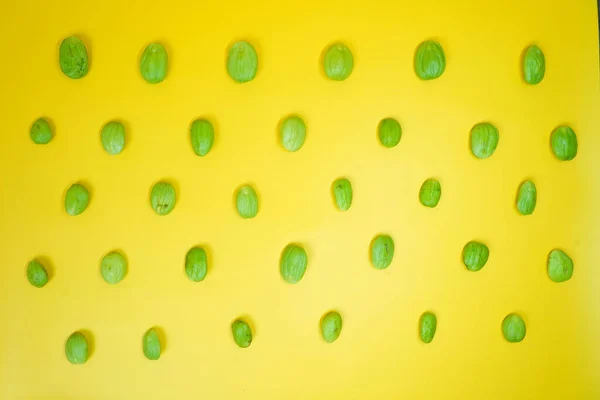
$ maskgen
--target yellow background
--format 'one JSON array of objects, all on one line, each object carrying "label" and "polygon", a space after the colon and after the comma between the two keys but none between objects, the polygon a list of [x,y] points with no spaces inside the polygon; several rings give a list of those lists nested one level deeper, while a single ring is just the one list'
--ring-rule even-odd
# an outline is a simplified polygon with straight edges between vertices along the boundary
[{"label": "yellow background", "polygon": [[[201,2],[109,1],[93,2],[42,1],[6,2],[0,19],[1,60],[0,235],[3,256],[0,272],[0,399],[368,399],[431,398],[594,399],[600,397],[600,167],[600,106],[597,12],[595,1],[540,0],[411,2],[407,1]],[[240,38],[252,42],[259,55],[259,73],[253,82],[237,85],[225,73],[227,47]],[[72,33],[85,39],[91,61],[90,73],[82,80],[67,80],[58,67],[58,45]],[[412,68],[416,46],[427,38],[441,41],[447,57],[446,73],[435,81],[419,82]],[[326,81],[319,64],[322,50],[335,41],[344,41],[353,51],[356,69],[343,83]],[[151,86],[142,80],[137,67],[142,49],[152,41],[161,41],[169,51],[169,74],[163,83]],[[283,283],[278,271],[279,252],[291,241],[306,247],[310,262],[304,280],[294,286]],[[468,145],[470,127],[481,121],[493,122],[501,132],[498,150],[483,162],[472,157]],[[288,114],[301,114],[308,127],[306,144],[298,153],[286,153],[277,142],[276,126]],[[525,86],[519,73],[522,49],[536,42],[546,54],[547,74],[539,86]],[[575,161],[561,163],[550,153],[550,131],[567,123],[577,132],[580,148]],[[189,141],[188,125],[197,117],[208,117],[216,127],[216,142],[208,157],[194,156]],[[178,198],[174,211],[164,218],[153,214],[148,198],[151,184],[163,178],[175,183]],[[93,336],[94,351],[86,365],[70,366],[63,353],[67,336],[81,328]],[[393,235],[397,249],[392,265],[383,272],[371,268],[368,257],[369,242],[379,232]],[[560,285],[549,281],[545,267],[547,253],[554,248],[564,249],[576,263],[573,279]],[[99,273],[101,256],[118,248],[129,260],[129,275],[117,286],[106,285]],[[109,156],[101,149],[99,131],[112,118],[125,122],[128,142],[121,156]],[[182,269],[186,251],[194,245],[207,246],[211,265],[205,282],[192,283]],[[260,197],[260,212],[254,220],[241,220],[234,210],[234,190],[244,183],[254,184]],[[65,189],[81,180],[92,190],[89,210],[77,217],[69,217],[62,208]],[[469,273],[461,263],[462,245],[473,239],[487,242],[492,255],[481,272]],[[398,147],[385,150],[376,139],[377,122],[390,115],[401,122],[404,134]],[[514,205],[518,184],[531,178],[538,187],[538,205],[532,216],[519,216]],[[156,363],[144,359],[141,347],[142,334],[153,325],[163,329],[167,348]],[[342,175],[353,181],[354,203],[346,214],[335,210],[330,191],[331,182]],[[319,318],[332,308],[342,313],[345,325],[338,341],[329,346],[319,336]],[[519,344],[508,344],[501,335],[501,320],[510,312],[520,312],[527,324],[527,337]],[[230,322],[241,314],[250,318],[256,334],[249,349],[236,348],[230,333]],[[418,187],[430,176],[441,180],[443,195],[437,209],[427,209],[418,203]],[[36,289],[26,281],[26,265],[34,257],[51,265],[52,277],[46,288]],[[29,126],[41,115],[51,119],[56,136],[48,146],[33,145],[29,137]],[[438,332],[431,345],[420,343],[417,330],[418,317],[428,309],[438,314]]]}]

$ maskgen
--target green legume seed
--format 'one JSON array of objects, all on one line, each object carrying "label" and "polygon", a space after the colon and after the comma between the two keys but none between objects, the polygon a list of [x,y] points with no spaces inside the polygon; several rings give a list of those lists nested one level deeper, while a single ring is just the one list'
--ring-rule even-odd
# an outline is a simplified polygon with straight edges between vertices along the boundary
[{"label": "green legume seed", "polygon": [[188,278],[194,282],[199,282],[204,280],[207,274],[208,264],[206,251],[200,247],[194,247],[190,249],[186,255],[185,267],[185,271]]},{"label": "green legume seed", "polygon": [[387,235],[378,235],[372,240],[371,245],[371,262],[373,266],[377,269],[384,269],[388,268],[392,261],[394,254],[395,248],[393,239]]},{"label": "green legume seed", "polygon": [[31,285],[35,287],[40,288],[46,285],[49,279],[48,274],[46,270],[42,264],[35,260],[33,260],[28,264],[27,273],[27,278]]},{"label": "green legume seed", "polygon": [[470,142],[472,152],[478,159],[485,159],[493,155],[498,145],[499,139],[499,133],[496,127],[489,123],[479,123],[474,126],[471,131]]},{"label": "green legume seed", "polygon": [[82,40],[74,36],[71,36],[64,39],[61,43],[59,50],[59,63],[61,71],[68,77],[72,79],[78,79],[84,77],[88,72],[89,67],[88,62],[88,56],[86,47]]},{"label": "green legume seed", "polygon": [[104,149],[108,154],[112,155],[116,155],[122,152],[124,148],[125,144],[125,128],[123,124],[119,122],[115,121],[111,121],[104,125],[101,132],[101,142]]},{"label": "green legume seed", "polygon": [[508,342],[514,343],[521,342],[524,338],[526,334],[526,327],[525,323],[522,318],[518,315],[513,313],[506,316],[502,323],[502,331],[505,338]]},{"label": "green legume seed", "polygon": [[239,41],[231,46],[228,56],[227,65],[227,70],[230,77],[235,81],[239,83],[245,83],[254,79],[257,73],[258,65],[258,57],[255,49],[250,43],[243,41]]},{"label": "green legume seed", "polygon": [[398,121],[392,118],[386,118],[381,120],[378,126],[378,133],[380,141],[382,145],[388,148],[394,147],[398,144],[401,139],[402,135],[402,131],[401,126]]},{"label": "green legume seed", "polygon": [[88,359],[88,342],[85,336],[80,332],[73,332],[69,337],[66,342],[65,347],[65,353],[67,358],[70,363],[75,364],[84,364]]},{"label": "green legume seed", "polygon": [[175,205],[176,199],[176,195],[175,190],[172,185],[166,182],[157,182],[153,187],[151,192],[150,199],[151,206],[156,213],[161,216],[169,214],[173,209]]},{"label": "green legume seed", "polygon": [[143,79],[149,83],[154,84],[162,82],[166,77],[168,69],[168,55],[164,45],[157,43],[150,43],[145,49],[140,60],[140,72]]},{"label": "green legume seed", "polygon": [[68,214],[72,216],[76,216],[84,212],[88,206],[90,200],[90,196],[89,192],[83,185],[79,184],[74,184],[66,191],[65,202],[65,209]]},{"label": "green legume seed", "polygon": [[545,73],[545,56],[541,49],[535,45],[531,45],[526,50],[524,54],[522,67],[523,71],[523,75],[525,82],[531,85],[535,85],[539,83],[543,80]]},{"label": "green legume seed", "polygon": [[550,252],[548,256],[547,267],[547,272],[549,277],[552,281],[557,283],[564,282],[568,280],[572,277],[574,265],[572,259],[563,251],[559,249],[555,249]]},{"label": "green legume seed", "polygon": [[352,186],[349,180],[345,178],[340,178],[333,182],[332,187],[333,196],[335,201],[336,205],[340,211],[347,211],[351,207],[353,198],[353,191]]},{"label": "green legume seed", "polygon": [[118,283],[126,276],[128,268],[126,259],[123,255],[117,252],[111,252],[104,256],[101,262],[101,274],[106,283],[113,284],[113,285]]},{"label": "green legume seed", "polygon": [[573,129],[568,126],[559,126],[551,133],[551,146],[554,154],[560,161],[568,161],[574,159],[578,151],[578,142],[577,137]]},{"label": "green legume seed", "polygon": [[324,71],[326,76],[330,79],[336,81],[342,81],[348,78],[353,71],[354,61],[351,50],[345,45],[341,43],[336,43],[329,47],[324,56]]},{"label": "green legume seed", "polygon": [[324,315],[321,320],[321,333],[324,340],[328,343],[332,343],[337,340],[340,335],[342,328],[342,318],[340,314],[335,311],[331,311]]},{"label": "green legume seed", "polygon": [[463,253],[463,260],[464,264],[469,271],[477,271],[481,270],[488,260],[489,256],[489,251],[488,247],[484,244],[476,241],[471,241],[464,246]]},{"label": "green legume seed", "polygon": [[158,332],[155,328],[151,328],[143,335],[143,353],[145,357],[149,360],[159,360],[161,353],[161,344]]},{"label": "green legume seed", "polygon": [[233,322],[231,326],[233,338],[235,343],[241,348],[245,348],[249,347],[253,339],[252,335],[252,331],[248,323],[240,319],[238,319]]},{"label": "green legume seed", "polygon": [[525,181],[520,185],[517,200],[517,209],[521,215],[528,215],[532,214],[535,209],[537,200],[537,190],[535,184],[531,181]]},{"label": "green legume seed", "polygon": [[296,152],[303,146],[306,135],[306,127],[304,122],[299,116],[292,116],[286,118],[281,125],[280,130],[280,140],[283,147],[290,152]]},{"label": "green legume seed", "polygon": [[254,189],[250,185],[246,185],[239,188],[236,197],[236,205],[238,213],[241,217],[246,219],[253,218],[257,215],[258,211],[258,197]]},{"label": "green legume seed", "polygon": [[435,335],[437,326],[437,318],[434,313],[428,312],[424,312],[421,316],[419,323],[419,328],[421,340],[425,343],[430,343],[433,339]]},{"label": "green legume seed", "polygon": [[306,251],[301,247],[290,243],[282,252],[280,260],[280,273],[282,277],[287,283],[294,284],[298,283],[303,277],[307,268],[307,256]]},{"label": "green legume seed", "polygon": [[208,154],[212,148],[214,140],[214,129],[212,124],[210,121],[202,119],[196,119],[192,124],[190,128],[190,136],[192,148],[196,155],[200,156],[204,156]]},{"label": "green legume seed", "polygon": [[38,118],[33,124],[30,129],[30,137],[32,141],[36,144],[46,144],[50,142],[53,137],[53,133],[50,125],[48,121],[43,118]]},{"label": "green legume seed", "polygon": [[446,62],[444,51],[440,44],[434,41],[425,41],[419,45],[415,54],[414,66],[417,76],[422,80],[430,80],[438,78],[445,72]]},{"label": "green legume seed", "polygon": [[419,195],[419,199],[422,205],[432,208],[436,207],[440,200],[441,196],[441,186],[439,182],[435,179],[430,178],[430,179],[425,180],[420,189]]}]

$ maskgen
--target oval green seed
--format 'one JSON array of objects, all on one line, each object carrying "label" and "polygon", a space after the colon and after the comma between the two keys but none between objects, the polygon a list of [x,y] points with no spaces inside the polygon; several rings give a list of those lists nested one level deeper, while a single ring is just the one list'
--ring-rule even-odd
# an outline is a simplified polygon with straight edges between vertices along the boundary
[{"label": "oval green seed", "polygon": [[559,126],[551,133],[551,146],[554,154],[560,161],[566,161],[574,159],[577,154],[578,148],[578,144],[577,137],[573,129],[568,126]]},{"label": "oval green seed", "polygon": [[243,83],[248,82],[254,79],[257,73],[258,65],[258,57],[254,48],[250,43],[243,41],[239,41],[231,46],[228,56],[227,65],[227,70],[230,77],[235,81],[239,83]]},{"label": "oval green seed", "polygon": [[564,251],[557,249],[553,249],[549,254],[547,264],[547,272],[549,277],[552,281],[557,283],[564,282],[568,280],[572,277],[574,265],[572,260]]},{"label": "oval green seed", "polygon": [[159,360],[161,353],[161,345],[159,335],[155,328],[151,328],[143,335],[143,352],[145,356],[148,360]]},{"label": "oval green seed", "polygon": [[387,235],[378,235],[372,240],[371,245],[371,262],[373,266],[377,269],[386,269],[391,264],[394,254],[395,247],[393,239]]},{"label": "oval green seed", "polygon": [[321,320],[321,333],[324,340],[328,343],[332,343],[337,340],[341,332],[342,328],[342,318],[340,314],[335,311],[331,311],[324,315]]},{"label": "oval green seed", "polygon": [[85,336],[80,332],[73,332],[69,337],[66,342],[65,347],[65,353],[67,358],[70,363],[75,364],[83,364],[87,361],[88,357],[88,342]]},{"label": "oval green seed", "polygon": [[485,244],[475,241],[471,241],[464,246],[463,251],[463,262],[466,267],[469,271],[479,271],[487,263],[489,256],[489,248]]},{"label": "oval green seed", "polygon": [[518,315],[513,313],[506,316],[502,323],[502,331],[505,338],[508,342],[514,343],[521,342],[524,338],[526,334],[526,327],[525,323],[522,318]]},{"label": "oval green seed", "polygon": [[245,185],[240,188],[237,193],[236,198],[236,205],[238,213],[241,217],[246,219],[250,218],[254,218],[257,214],[258,210],[258,197],[255,191],[251,186]]},{"label": "oval green seed", "polygon": [[150,43],[145,49],[140,60],[140,72],[143,79],[149,83],[154,84],[162,82],[166,78],[168,67],[168,55],[164,46],[158,43]]},{"label": "oval green seed", "polygon": [[426,312],[421,315],[419,323],[419,329],[421,340],[425,343],[430,343],[433,339],[435,335],[437,326],[437,317],[432,312]]},{"label": "oval green seed", "polygon": [[290,243],[282,252],[280,260],[280,273],[282,277],[287,283],[294,284],[299,282],[304,276],[307,266],[307,255],[305,250],[301,247]]},{"label": "oval green seed", "polygon": [[27,271],[27,278],[31,285],[35,287],[40,288],[46,285],[48,281],[48,274],[46,270],[42,264],[35,260],[33,260],[28,264]]},{"label": "oval green seed", "polygon": [[117,284],[124,278],[127,273],[128,268],[126,259],[123,255],[117,252],[111,252],[104,256],[101,262],[101,274],[103,278],[107,283],[112,284]]},{"label": "oval green seed", "polygon": [[333,194],[335,202],[337,206],[340,211],[347,211],[351,206],[353,198],[353,191],[351,183],[348,179],[344,178],[340,178],[333,182],[332,187]]},{"label": "oval green seed", "polygon": [[48,121],[43,118],[38,118],[33,124],[30,129],[30,137],[32,141],[36,144],[47,144],[52,140],[53,136],[52,130]]},{"label": "oval green seed", "polygon": [[85,44],[78,38],[74,36],[71,36],[64,39],[61,43],[59,50],[59,63],[61,71],[68,77],[72,79],[78,79],[84,77],[88,72],[88,56]]},{"label": "oval green seed", "polygon": [[202,119],[198,119],[192,122],[190,129],[190,136],[191,140],[192,148],[196,155],[200,156],[204,156],[209,153],[212,147],[214,140],[214,129],[212,124],[210,121]]},{"label": "oval green seed", "polygon": [[400,125],[398,121],[392,118],[386,118],[381,120],[378,127],[378,133],[380,141],[385,147],[390,148],[395,147],[399,142],[401,138],[402,134],[402,130]]},{"label": "oval green seed", "polygon": [[185,267],[185,271],[189,279],[195,282],[199,282],[204,280],[207,274],[208,265],[206,252],[203,248],[199,247],[192,247],[186,255]]},{"label": "oval green seed", "polygon": [[299,116],[292,116],[286,118],[281,125],[280,130],[280,140],[283,147],[290,152],[295,152],[303,146],[306,135],[306,127],[304,122]]},{"label": "oval green seed", "polygon": [[164,182],[157,182],[153,187],[151,192],[150,199],[151,206],[157,214],[163,216],[169,214],[173,210],[176,201],[176,197],[175,190],[171,184]]},{"label": "oval green seed", "polygon": [[430,80],[438,78],[445,72],[446,62],[444,51],[440,44],[434,41],[424,41],[418,47],[415,54],[414,66],[417,76],[422,80]]},{"label": "oval green seed", "polygon": [[528,84],[535,85],[539,83],[543,80],[545,73],[545,56],[541,49],[535,45],[530,45],[525,51],[523,58],[523,64],[522,66],[524,79]]},{"label": "oval green seed", "polygon": [[125,145],[125,128],[123,124],[119,122],[115,121],[111,121],[104,125],[101,132],[101,142],[104,149],[108,154],[112,155],[116,155],[122,152]]},{"label": "oval green seed", "polygon": [[528,215],[532,214],[536,206],[537,198],[537,191],[536,187],[534,183],[530,181],[525,181],[520,186],[517,198],[517,208],[520,214],[524,215]]},{"label": "oval green seed", "polygon": [[65,209],[68,214],[72,216],[76,216],[80,214],[85,211],[88,206],[90,198],[89,192],[83,185],[79,184],[74,184],[66,191],[65,202]]},{"label": "oval green seed", "polygon": [[422,205],[426,206],[431,208],[436,207],[439,202],[441,195],[441,186],[439,182],[435,179],[427,179],[422,185],[420,189],[419,195],[419,199]]},{"label": "oval green seed", "polygon": [[233,338],[235,343],[241,348],[245,348],[249,347],[253,340],[252,335],[252,331],[248,323],[240,319],[238,319],[233,322],[231,326]]},{"label": "oval green seed", "polygon": [[348,78],[353,71],[354,61],[351,50],[345,45],[341,43],[335,43],[326,52],[324,58],[324,70],[325,74],[329,79],[337,81],[342,81]]},{"label": "oval green seed", "polygon": [[493,155],[497,147],[499,140],[499,133],[496,127],[489,123],[479,123],[474,126],[471,131],[470,142],[472,152],[478,159],[485,159]]}]

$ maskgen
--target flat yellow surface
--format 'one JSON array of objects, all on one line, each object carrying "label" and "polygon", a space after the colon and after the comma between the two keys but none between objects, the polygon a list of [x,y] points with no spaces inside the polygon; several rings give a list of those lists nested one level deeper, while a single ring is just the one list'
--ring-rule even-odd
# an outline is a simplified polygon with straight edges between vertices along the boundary
[{"label": "flat yellow surface", "polygon": [[[218,2],[73,1],[18,1],[4,4],[0,24],[1,51],[0,232],[2,259],[0,270],[0,400],[143,399],[600,399],[600,107],[597,18],[595,1],[469,0],[425,2],[389,1]],[[253,82],[237,85],[226,74],[225,59],[228,46],[240,38],[252,42],[259,55],[259,73]],[[64,37],[75,34],[86,40],[92,69],[83,80],[69,80],[59,71],[57,46]],[[444,46],[447,59],[446,73],[436,81],[420,82],[413,72],[413,53],[421,41],[434,38]],[[344,41],[354,52],[355,70],[346,82],[326,81],[319,64],[322,50],[335,41]],[[142,80],[137,67],[142,49],[153,40],[163,42],[169,51],[169,75],[163,83],[151,86]],[[291,241],[306,247],[310,265],[300,284],[286,285],[278,273],[279,252]],[[483,162],[472,157],[468,145],[470,127],[479,122],[490,121],[501,131],[497,153]],[[301,114],[308,126],[307,141],[299,153],[286,153],[277,142],[276,126],[288,114]],[[522,83],[520,72],[521,51],[534,42],[546,52],[547,74],[535,88]],[[550,153],[549,133],[560,124],[570,124],[579,136],[579,153],[572,162],[560,162]],[[192,153],[187,127],[197,117],[208,117],[216,126],[216,143],[204,159]],[[164,218],[154,214],[148,200],[151,185],[162,178],[175,183],[178,199],[174,211]],[[98,266],[103,255],[117,248],[127,255],[130,272],[122,283],[112,287],[102,280]],[[389,233],[396,241],[396,256],[387,271],[371,268],[368,253],[370,240],[378,233]],[[546,256],[554,248],[564,249],[576,263],[573,278],[562,285],[551,282],[546,275]],[[77,329],[93,337],[93,353],[86,365],[69,365],[64,354],[64,340]],[[127,126],[127,146],[120,156],[108,156],[100,146],[101,125],[116,118]],[[187,250],[194,245],[207,246],[211,266],[205,282],[192,283],[182,268]],[[74,182],[84,182],[93,192],[89,209],[77,218],[66,215],[63,206],[64,191]],[[251,182],[260,196],[260,212],[254,220],[239,219],[233,204],[235,188]],[[463,245],[474,238],[489,244],[490,262],[478,273],[467,272],[460,259]],[[152,325],[163,329],[167,347],[158,362],[145,360],[141,347],[142,335]],[[339,340],[330,346],[319,337],[318,319],[332,308],[343,314],[344,326]],[[519,216],[514,205],[518,185],[528,178],[538,187],[538,205],[532,216]],[[342,175],[352,180],[355,201],[348,212],[335,211],[330,190],[331,182]],[[378,144],[377,122],[389,116],[399,119],[404,134],[398,147],[389,150]],[[510,312],[520,312],[527,324],[527,337],[519,344],[507,344],[501,333],[501,320]],[[231,340],[230,323],[239,315],[249,317],[256,333],[251,347],[240,350]],[[437,209],[427,209],[418,203],[419,186],[429,176],[441,180],[443,195]],[[24,275],[28,261],[37,257],[51,267],[52,279],[42,290],[31,286]],[[34,145],[29,138],[29,126],[41,115],[52,120],[56,138],[47,146]],[[420,314],[429,309],[438,315],[438,333],[430,345],[421,344],[416,327]]]}]

